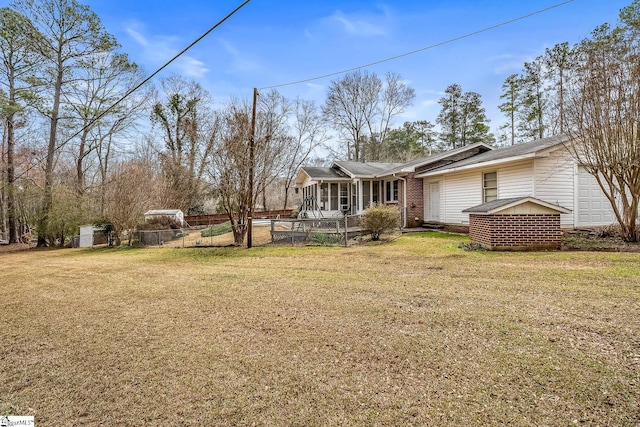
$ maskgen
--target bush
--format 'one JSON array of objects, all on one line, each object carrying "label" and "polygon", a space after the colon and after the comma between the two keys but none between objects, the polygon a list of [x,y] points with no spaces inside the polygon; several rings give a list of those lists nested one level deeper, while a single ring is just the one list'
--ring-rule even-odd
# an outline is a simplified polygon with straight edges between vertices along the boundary
[{"label": "bush", "polygon": [[400,215],[397,207],[380,204],[375,204],[365,210],[365,211],[361,218],[360,222],[362,229],[371,233],[372,240],[379,240],[381,234],[399,227],[400,223]]},{"label": "bush", "polygon": [[340,238],[338,235],[330,233],[311,233],[311,242],[318,245],[329,246],[339,244]]},{"label": "bush", "polygon": [[156,217],[158,218],[153,218],[146,222],[137,226],[138,231],[157,230],[177,230],[181,229],[181,224],[173,219],[169,217]]},{"label": "bush", "polygon": [[226,221],[226,222],[212,226],[206,229],[201,232],[201,237],[209,237],[221,235],[232,231],[231,221]]}]

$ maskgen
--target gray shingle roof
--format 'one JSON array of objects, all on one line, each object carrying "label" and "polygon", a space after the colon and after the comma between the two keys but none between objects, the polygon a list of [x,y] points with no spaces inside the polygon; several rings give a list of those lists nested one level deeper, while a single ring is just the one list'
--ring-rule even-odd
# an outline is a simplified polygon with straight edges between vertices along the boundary
[{"label": "gray shingle roof", "polygon": [[569,213],[570,210],[560,206],[529,196],[523,196],[519,197],[502,199],[498,199],[468,208],[462,211],[464,213],[489,213],[494,211],[498,211],[503,207],[509,207],[518,205],[525,202],[531,202],[552,209],[554,209],[561,213]]},{"label": "gray shingle roof", "polygon": [[540,151],[569,141],[569,137],[562,135],[533,140],[528,142],[500,148],[482,153],[472,157],[452,163],[452,164],[440,167],[429,171],[429,173],[439,172],[443,172],[451,169],[475,165],[497,160],[506,159],[512,157],[517,157],[535,153]]},{"label": "gray shingle roof", "polygon": [[303,167],[302,170],[313,180],[323,180],[340,179],[345,177],[339,174],[335,169],[326,167]]},{"label": "gray shingle roof", "polygon": [[414,172],[416,168],[430,164],[447,158],[471,149],[482,146],[487,150],[491,150],[492,146],[482,143],[473,144],[442,152],[401,164],[400,166],[384,171],[386,175],[402,172]]},{"label": "gray shingle roof", "polygon": [[488,202],[463,210],[462,212],[465,213],[471,212],[476,213],[484,213],[489,212],[495,209],[512,204],[521,200],[527,199],[529,197],[516,197],[514,198],[498,199]]},{"label": "gray shingle roof", "polygon": [[399,167],[403,165],[403,163],[387,163],[369,162],[365,163],[352,161],[336,161],[333,163],[353,175],[354,178],[374,178],[380,176],[386,170]]}]

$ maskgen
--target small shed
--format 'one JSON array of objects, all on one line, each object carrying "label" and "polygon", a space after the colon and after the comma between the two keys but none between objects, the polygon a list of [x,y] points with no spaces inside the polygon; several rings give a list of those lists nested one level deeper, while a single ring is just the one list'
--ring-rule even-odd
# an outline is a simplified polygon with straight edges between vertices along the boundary
[{"label": "small shed", "polygon": [[499,199],[466,209],[462,212],[469,213],[469,229],[471,242],[479,244],[490,250],[514,251],[535,250],[560,250],[562,232],[560,224],[560,215],[572,212],[563,207],[531,197],[516,197],[518,198]]},{"label": "small shed", "polygon": [[80,226],[80,231],[78,247],[83,248],[92,247],[94,243],[94,226],[90,224],[91,225],[84,225]]},{"label": "small shed", "polygon": [[182,225],[184,224],[184,214],[181,210],[177,209],[160,209],[158,210],[150,210],[144,213],[145,222],[146,222],[152,219],[161,218],[169,218],[172,220],[177,222]]}]

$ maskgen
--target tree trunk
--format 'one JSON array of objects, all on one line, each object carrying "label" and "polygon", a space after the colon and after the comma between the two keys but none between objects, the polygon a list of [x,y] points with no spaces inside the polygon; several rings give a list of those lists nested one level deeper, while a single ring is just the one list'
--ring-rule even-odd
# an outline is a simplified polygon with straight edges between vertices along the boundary
[{"label": "tree trunk", "polygon": [[7,118],[7,209],[9,238],[9,243],[18,243],[15,197],[15,176],[14,153],[15,141],[14,114],[10,114]]},{"label": "tree trunk", "polygon": [[49,140],[46,161],[45,175],[44,198],[38,225],[38,240],[37,247],[47,246],[47,240],[46,236],[48,219],[53,203],[53,195],[52,191],[53,183],[53,174],[54,158],[56,149],[57,133],[57,129],[59,117],[59,109],[63,78],[63,72],[61,54],[62,53],[58,52],[58,67],[54,91],[53,106],[51,114]]}]

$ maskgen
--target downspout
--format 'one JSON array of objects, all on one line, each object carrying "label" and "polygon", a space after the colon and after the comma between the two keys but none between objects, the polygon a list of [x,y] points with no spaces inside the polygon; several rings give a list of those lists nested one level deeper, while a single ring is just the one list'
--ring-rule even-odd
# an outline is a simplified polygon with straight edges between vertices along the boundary
[{"label": "downspout", "polygon": [[406,179],[402,177],[397,176],[394,172],[393,176],[403,182],[403,228],[407,228],[408,223],[407,220],[408,215],[407,198],[407,192]]}]

